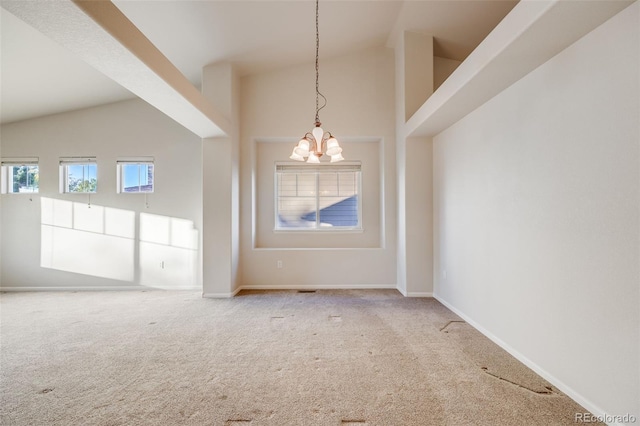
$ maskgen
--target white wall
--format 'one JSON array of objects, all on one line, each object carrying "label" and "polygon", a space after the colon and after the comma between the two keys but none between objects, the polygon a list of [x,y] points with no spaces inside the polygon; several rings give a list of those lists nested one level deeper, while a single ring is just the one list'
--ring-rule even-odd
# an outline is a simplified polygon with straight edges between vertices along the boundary
[{"label": "white wall", "polygon": [[[201,275],[199,241],[202,203],[201,139],[141,100],[133,100],[3,125],[1,145],[3,157],[39,157],[40,192],[31,196],[24,194],[2,194],[2,288],[114,288],[144,286],[166,288],[201,288]],[[147,208],[144,194],[116,194],[116,160],[121,157],[152,156],[155,160],[155,192],[147,196]],[[98,193],[92,194],[59,194],[59,158],[70,156],[95,156],[98,164]]]},{"label": "white wall", "polygon": [[406,121],[433,93],[434,71],[433,36],[409,32],[405,32],[397,41],[395,49],[395,81],[396,95],[395,104],[396,126],[397,217],[397,288],[404,296],[419,297],[431,297],[433,293],[432,231],[433,227],[432,216],[433,207],[432,180],[432,138],[408,138],[405,128]]},{"label": "white wall", "polygon": [[203,296],[208,297],[230,297],[240,284],[239,267],[239,91],[240,79],[230,63],[215,63],[205,66],[202,72],[202,93],[229,121],[230,134],[226,137],[204,139],[202,152],[203,184],[203,212],[202,244],[203,270]]},{"label": "white wall", "polygon": [[434,138],[434,171],[435,291],[438,298],[552,380],[590,411],[615,415],[629,413],[640,418],[639,267],[639,116],[639,11],[637,2]]},{"label": "white wall", "polygon": [[[243,77],[241,87],[241,266],[244,287],[266,288],[271,287],[395,287],[396,278],[395,243],[395,177],[394,68],[392,50],[380,48],[358,52],[345,57],[320,60],[320,91],[328,98],[328,105],[319,113],[323,128],[336,136],[341,143],[346,160],[361,160],[363,169],[363,218],[365,229],[361,234],[294,234],[273,232],[273,210],[270,198],[273,192],[273,173],[275,161],[286,161],[298,140],[313,127],[315,115],[315,68],[311,63],[272,72]],[[282,261],[283,269],[276,268],[278,260]],[[268,202],[257,203],[259,197]]]}]

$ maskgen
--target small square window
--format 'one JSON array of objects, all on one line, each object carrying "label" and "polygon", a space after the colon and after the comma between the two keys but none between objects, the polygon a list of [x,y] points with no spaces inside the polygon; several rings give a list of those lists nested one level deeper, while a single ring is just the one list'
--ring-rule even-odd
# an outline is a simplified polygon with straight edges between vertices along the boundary
[{"label": "small square window", "polygon": [[117,165],[118,185],[117,191],[120,193],[150,193],[154,192],[154,165],[153,161],[118,161]]},{"label": "small square window", "polygon": [[2,162],[1,179],[2,177],[2,193],[39,193],[39,172],[38,159],[26,161],[18,161],[8,160]]},{"label": "small square window", "polygon": [[60,160],[60,167],[61,192],[66,193],[97,193],[97,165],[94,158],[89,158],[84,161],[80,160]]}]

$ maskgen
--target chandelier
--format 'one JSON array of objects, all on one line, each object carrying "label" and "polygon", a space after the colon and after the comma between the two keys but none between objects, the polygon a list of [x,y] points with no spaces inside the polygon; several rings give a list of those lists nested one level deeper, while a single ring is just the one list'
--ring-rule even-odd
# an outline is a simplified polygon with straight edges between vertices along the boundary
[{"label": "chandelier", "polygon": [[[327,102],[326,97],[319,92],[319,0],[316,0],[316,54],[315,59],[316,81],[316,107],[315,126],[311,132],[307,132],[304,136],[298,143],[289,158],[298,161],[306,161],[308,163],[318,163],[321,156],[325,154],[331,157],[330,162],[338,162],[344,160],[342,154],[342,149],[337,141],[330,132],[325,132],[321,127],[321,123],[319,119],[319,111],[326,106]],[[321,96],[323,100],[323,105],[319,106],[319,99]]]}]

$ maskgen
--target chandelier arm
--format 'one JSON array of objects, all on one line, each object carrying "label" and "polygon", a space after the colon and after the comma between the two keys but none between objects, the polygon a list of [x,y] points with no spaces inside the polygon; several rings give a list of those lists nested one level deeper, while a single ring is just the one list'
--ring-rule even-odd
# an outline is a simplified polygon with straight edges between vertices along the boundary
[{"label": "chandelier arm", "polygon": [[326,132],[323,136],[321,143],[321,152],[326,152],[327,146],[328,137]]},{"label": "chandelier arm", "polygon": [[312,133],[308,132],[307,132],[304,137],[309,143],[309,151],[319,155],[317,156],[321,156],[321,149],[318,149],[317,143]]}]

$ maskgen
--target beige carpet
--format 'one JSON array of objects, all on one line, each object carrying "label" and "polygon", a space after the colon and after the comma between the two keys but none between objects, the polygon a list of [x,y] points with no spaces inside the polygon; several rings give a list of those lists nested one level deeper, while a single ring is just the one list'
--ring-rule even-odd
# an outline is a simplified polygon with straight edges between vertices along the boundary
[{"label": "beige carpet", "polygon": [[503,351],[433,299],[409,299],[392,290],[293,292],[289,291],[245,292],[230,300],[203,299],[194,292],[120,292],[2,293],[0,314],[1,374],[0,424],[5,425],[348,425],[570,425],[585,410]]}]

